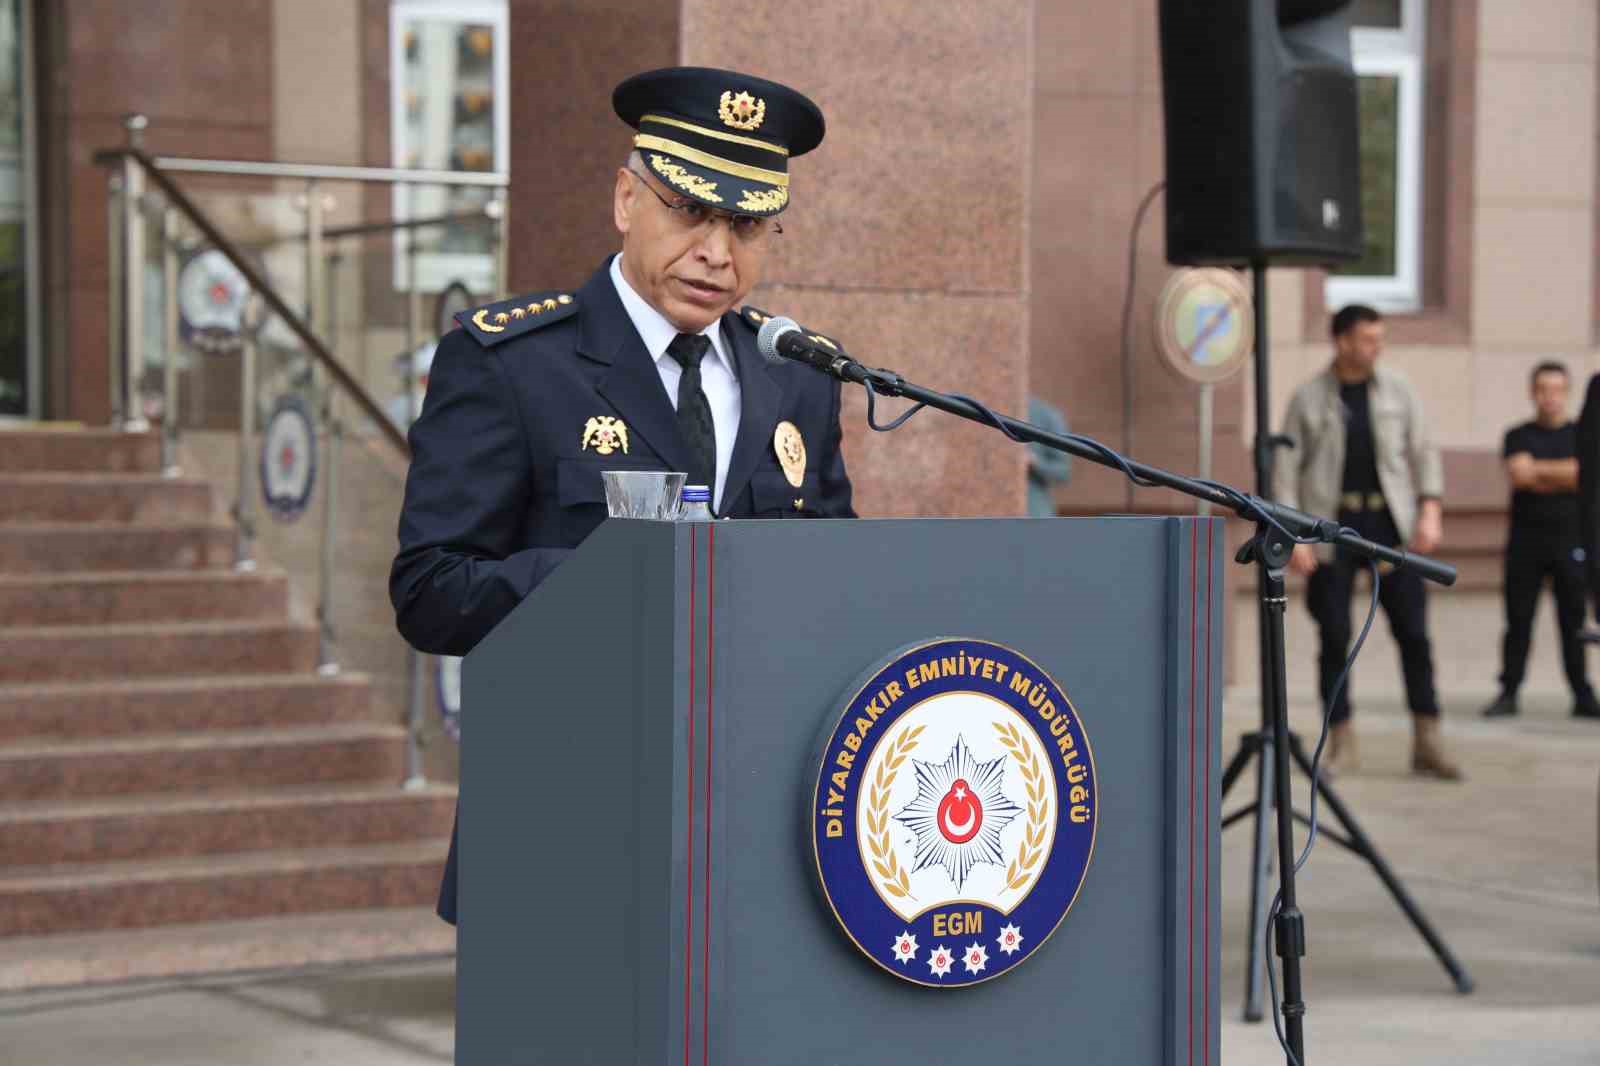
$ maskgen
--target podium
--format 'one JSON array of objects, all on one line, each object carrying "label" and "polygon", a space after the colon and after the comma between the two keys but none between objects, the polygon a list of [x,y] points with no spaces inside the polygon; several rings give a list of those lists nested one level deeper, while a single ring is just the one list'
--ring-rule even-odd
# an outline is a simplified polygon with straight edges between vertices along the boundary
[{"label": "podium", "polygon": [[[456,1060],[466,1066],[682,1063],[703,1066],[1048,1062],[1218,1064],[1219,844],[1223,527],[1220,519],[1099,518],[839,521],[606,522],[464,661]],[[1059,926],[1029,930],[1031,954],[1010,969],[987,926],[989,969],[961,987],[931,987],[928,935],[913,965],[867,955],[891,945],[854,943],[818,874],[824,759],[863,680],[901,650],[950,638],[1011,648],[1060,685],[1093,752],[1093,850]],[[891,832],[911,849],[910,815],[897,814]],[[1009,854],[1030,813],[999,831]],[[952,950],[980,942],[952,919]],[[1075,830],[1065,804],[1056,810],[1058,839]]]}]

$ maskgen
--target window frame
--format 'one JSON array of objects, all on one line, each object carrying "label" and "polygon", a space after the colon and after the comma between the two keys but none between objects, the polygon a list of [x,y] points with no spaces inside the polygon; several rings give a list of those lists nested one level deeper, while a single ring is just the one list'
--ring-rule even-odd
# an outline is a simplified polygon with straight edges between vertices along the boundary
[{"label": "window frame", "polygon": [[[410,21],[425,20],[481,23],[492,26],[494,41],[491,57],[494,116],[492,132],[493,170],[508,171],[510,147],[509,96],[509,0],[391,0],[389,15],[389,51],[390,157],[393,168],[408,169],[405,160],[410,148],[404,92],[405,51],[403,26]],[[483,253],[446,253],[419,251],[415,255],[417,279],[409,278],[411,230],[395,230],[393,245],[393,284],[396,292],[438,293],[459,280],[474,294],[498,292],[497,253],[492,249]],[[391,199],[392,218],[397,222],[409,219],[416,186],[398,184],[393,187]]]},{"label": "window frame", "polygon": [[1425,0],[1401,0],[1402,29],[1355,28],[1350,32],[1355,75],[1393,77],[1397,80],[1395,248],[1395,273],[1388,275],[1327,275],[1324,288],[1327,310],[1362,302],[1389,313],[1419,312],[1423,307],[1422,231],[1425,136]]}]

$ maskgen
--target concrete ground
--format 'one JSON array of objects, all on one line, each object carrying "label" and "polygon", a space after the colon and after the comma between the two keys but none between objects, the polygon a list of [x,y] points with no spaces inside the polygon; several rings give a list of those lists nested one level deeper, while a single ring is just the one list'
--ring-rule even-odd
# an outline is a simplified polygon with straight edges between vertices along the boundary
[{"label": "concrete ground", "polygon": [[[1474,994],[1461,997],[1367,866],[1326,840],[1317,847],[1298,884],[1311,947],[1304,970],[1308,1061],[1319,1066],[1600,1064],[1600,888],[1597,884],[1597,781],[1600,777],[1600,723],[1572,721],[1556,661],[1548,608],[1541,615],[1521,719],[1486,723],[1476,712],[1493,694],[1498,661],[1498,604],[1493,598],[1442,595],[1434,599],[1434,632],[1448,739],[1469,774],[1464,784],[1418,782],[1406,773],[1409,739],[1393,649],[1381,620],[1358,670],[1357,717],[1364,765],[1336,786],[1476,983]],[[450,1062],[453,1033],[453,959],[443,957],[387,965],[212,980],[86,988],[0,997],[0,1066],[217,1066],[369,1066]],[[1222,1060],[1230,1066],[1283,1063],[1269,1025],[1241,1022],[1250,840],[1242,824],[1223,836]],[[1310,664],[1315,636],[1296,603],[1288,625],[1293,727],[1314,740]],[[1228,693],[1225,750],[1258,719],[1256,693],[1243,686]],[[1232,617],[1248,649],[1254,640],[1248,603]]]}]

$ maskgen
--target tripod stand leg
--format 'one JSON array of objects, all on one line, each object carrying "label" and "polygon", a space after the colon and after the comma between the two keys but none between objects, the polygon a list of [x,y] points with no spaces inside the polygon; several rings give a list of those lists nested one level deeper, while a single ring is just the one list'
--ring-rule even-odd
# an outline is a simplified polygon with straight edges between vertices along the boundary
[{"label": "tripod stand leg", "polygon": [[1254,751],[1259,757],[1254,812],[1250,869],[1251,887],[1248,919],[1245,998],[1243,1016],[1246,1022],[1260,1022],[1264,1016],[1262,1005],[1265,974],[1264,965],[1268,964],[1262,932],[1265,924],[1271,895],[1270,884],[1273,872],[1272,826],[1275,811],[1274,788],[1274,752],[1270,743],[1261,743]]},{"label": "tripod stand leg", "polygon": [[1248,741],[1241,741],[1240,747],[1230,761],[1223,774],[1220,787],[1219,800],[1224,799],[1240,773],[1248,763],[1253,751]]},{"label": "tripod stand leg", "polygon": [[[1453,981],[1459,994],[1468,994],[1474,989],[1474,982],[1369,839],[1334,789],[1324,780],[1319,787],[1321,799],[1326,802],[1343,828],[1355,851],[1366,859],[1406,916],[1430,947]],[[1290,736],[1292,756],[1309,778],[1312,772],[1312,765],[1298,738]]]}]

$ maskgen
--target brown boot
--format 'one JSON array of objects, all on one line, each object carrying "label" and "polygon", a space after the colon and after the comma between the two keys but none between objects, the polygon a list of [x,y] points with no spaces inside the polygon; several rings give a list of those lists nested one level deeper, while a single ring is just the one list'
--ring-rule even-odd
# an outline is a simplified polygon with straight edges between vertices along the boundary
[{"label": "brown boot", "polygon": [[1355,769],[1359,762],[1357,744],[1351,723],[1348,719],[1331,725],[1325,751],[1320,766],[1320,772],[1325,776],[1331,778],[1339,774],[1347,773]]},{"label": "brown boot", "polygon": [[1440,737],[1439,720],[1435,717],[1413,716],[1414,737],[1412,759],[1412,770],[1415,775],[1450,781],[1460,781],[1463,776],[1459,766],[1447,756]]}]

